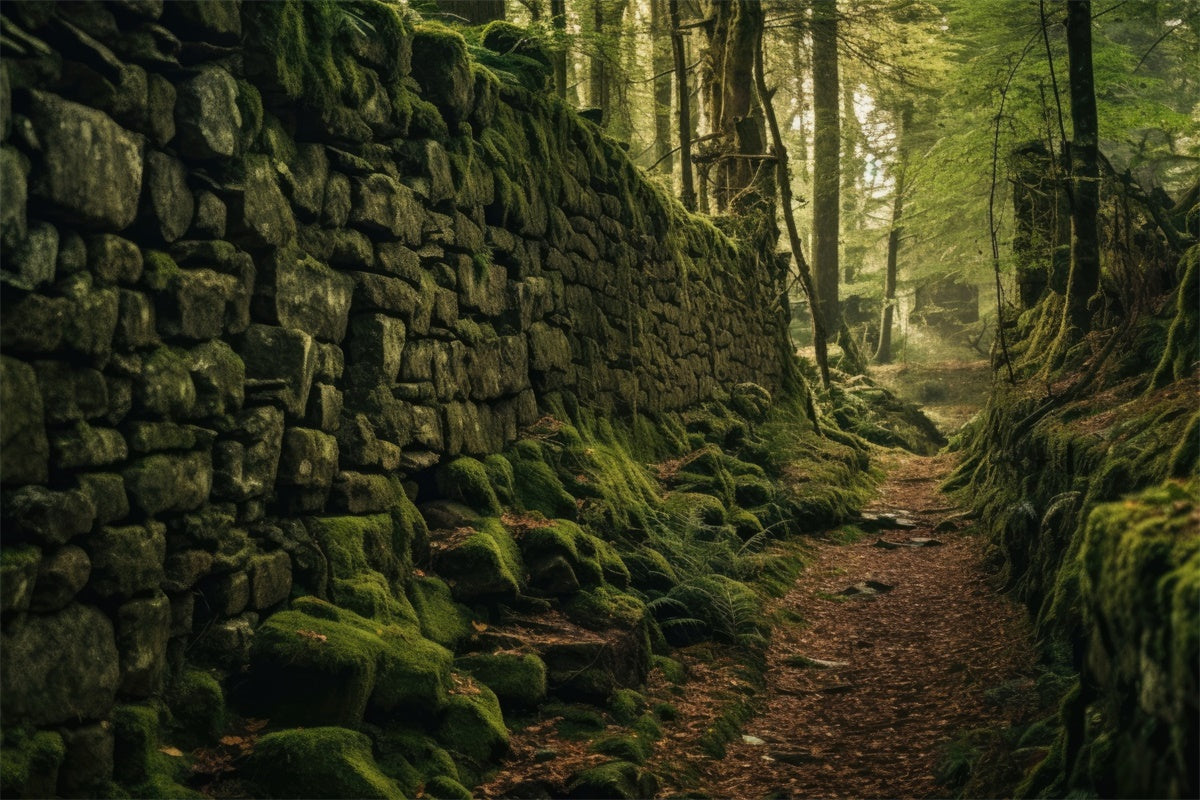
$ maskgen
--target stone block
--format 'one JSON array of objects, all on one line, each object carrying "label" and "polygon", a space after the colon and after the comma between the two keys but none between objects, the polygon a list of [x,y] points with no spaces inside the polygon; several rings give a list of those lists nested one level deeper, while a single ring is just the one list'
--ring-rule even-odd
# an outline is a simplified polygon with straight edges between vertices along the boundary
[{"label": "stone block", "polygon": [[29,225],[26,234],[18,240],[9,257],[5,258],[0,273],[0,279],[6,284],[24,290],[33,290],[45,284],[51,283],[55,278],[59,245],[59,234],[57,229],[49,223],[36,222]]},{"label": "stone block", "polygon": [[47,545],[63,544],[75,536],[90,531],[96,516],[96,508],[89,496],[81,490],[51,490],[42,486],[26,486],[4,494],[2,507],[4,536],[7,541],[31,540]]},{"label": "stone block", "polygon": [[369,233],[387,234],[406,243],[415,245],[420,243],[422,210],[410,190],[385,173],[375,173],[363,178],[354,178],[351,182],[351,209],[349,215],[349,223]]},{"label": "stone block", "polygon": [[141,454],[173,450],[189,450],[197,447],[198,443],[211,444],[212,434],[204,429],[195,426],[170,422],[132,421],[124,427],[127,444],[133,452]]},{"label": "stone block", "polygon": [[41,561],[39,566],[31,604],[31,609],[37,612],[46,612],[55,611],[68,605],[86,585],[91,573],[91,562],[86,552],[78,546],[68,545],[55,551]]},{"label": "stone block", "polygon": [[365,314],[353,318],[349,340],[345,349],[348,362],[352,368],[361,367],[367,371],[362,380],[368,383],[381,383],[388,385],[394,383],[400,368],[406,341],[406,329],[402,320],[382,314]]},{"label": "stone block", "polygon": [[194,203],[195,209],[188,235],[199,238],[223,239],[226,233],[228,212],[226,204],[212,192],[206,191],[201,191],[194,194]]},{"label": "stone block", "polygon": [[129,514],[129,506],[123,479],[118,473],[83,473],[76,476],[80,489],[91,501],[95,508],[96,522],[102,525],[121,520]]},{"label": "stone block", "polygon": [[326,342],[339,343],[345,336],[354,283],[348,276],[336,272],[312,258],[302,256],[297,250],[282,250],[273,258],[274,284],[274,314],[281,326],[306,332],[315,338]]},{"label": "stone block", "polygon": [[96,786],[111,781],[113,773],[114,737],[110,726],[104,723],[88,725],[64,732],[65,754],[58,776],[58,793],[64,797],[90,797]]},{"label": "stone block", "polygon": [[53,433],[50,438],[51,450],[55,466],[60,469],[72,469],[102,467],[122,462],[128,457],[128,446],[120,432],[114,429],[94,427],[82,421],[77,421],[71,428]]},{"label": "stone block", "polygon": [[378,311],[393,314],[409,322],[421,301],[419,293],[412,285],[402,279],[373,273],[352,272],[354,283],[353,307],[356,312],[365,311]]},{"label": "stone block", "polygon": [[101,234],[88,238],[87,243],[88,264],[95,278],[110,284],[120,283],[135,284],[141,276],[143,267],[142,255],[137,245],[127,239],[110,234]]},{"label": "stone block", "polygon": [[304,428],[289,428],[284,432],[277,481],[280,486],[293,486],[305,488],[326,489],[330,487],[338,465],[338,443],[334,437],[316,430]]},{"label": "stone block", "polygon": [[337,172],[331,172],[328,177],[325,186],[323,206],[321,221],[324,226],[335,228],[342,228],[347,224],[351,210],[351,185],[349,177]]},{"label": "stone block", "polygon": [[27,230],[27,185],[28,161],[13,147],[2,147],[0,151],[0,244],[6,253],[26,237]]},{"label": "stone block", "polygon": [[84,540],[83,545],[92,560],[91,589],[104,598],[116,595],[127,596],[158,588],[163,578],[163,563],[165,555],[165,526],[154,521],[141,525],[117,527],[105,526],[96,534]]},{"label": "stone block", "polygon": [[374,267],[376,271],[406,280],[412,283],[418,283],[423,273],[420,263],[420,258],[415,251],[400,242],[390,241],[375,242]]},{"label": "stone block", "polygon": [[0,336],[8,352],[24,354],[50,354],[59,350],[62,343],[66,319],[70,310],[70,303],[66,298],[45,296],[40,294],[29,294],[7,305],[0,319]]},{"label": "stone block", "polygon": [[63,322],[63,340],[69,347],[86,356],[100,366],[106,363],[112,351],[112,344],[117,324],[119,308],[119,293],[114,288],[98,288],[94,286],[90,275],[80,274],[62,284],[63,292],[70,304]]},{"label": "stone block", "polygon": [[134,393],[140,408],[151,415],[163,418],[187,418],[193,413],[198,398],[184,351],[160,346],[143,359],[141,371],[135,377]]},{"label": "stone block", "polygon": [[264,610],[276,605],[287,599],[291,591],[292,581],[292,570],[291,559],[285,551],[279,550],[274,552],[257,556],[252,559],[249,566],[250,586],[250,606],[256,610]]},{"label": "stone block", "polygon": [[235,241],[251,247],[280,247],[292,241],[296,235],[296,223],[289,204],[279,186],[275,171],[266,155],[251,155],[244,158],[245,170],[244,189],[240,195],[234,195],[229,202],[229,234]]},{"label": "stone block", "polygon": [[187,171],[182,162],[160,151],[151,150],[146,153],[145,161],[144,186],[141,209],[147,225],[155,237],[169,243],[178,239],[186,233],[194,218],[196,209],[195,200],[187,184]]},{"label": "stone block", "polygon": [[119,350],[130,351],[151,346],[159,342],[156,327],[156,316],[154,306],[145,294],[121,288],[119,296],[118,319],[114,337],[114,344]]},{"label": "stone block", "polygon": [[178,85],[175,110],[176,144],[184,155],[198,159],[228,158],[235,154],[243,118],[237,104],[238,89],[234,78],[225,70],[216,66],[202,67],[196,76]]},{"label": "stone block", "polygon": [[46,411],[46,421],[50,424],[61,424],[104,416],[108,410],[108,399],[107,384],[99,371],[60,361],[38,361],[33,364]]},{"label": "stone block", "polygon": [[319,430],[328,433],[334,433],[338,429],[344,405],[343,393],[333,385],[322,383],[316,383],[313,388],[305,418],[306,423]]},{"label": "stone block", "polygon": [[242,352],[247,378],[252,381],[274,381],[281,384],[276,394],[289,415],[296,418],[303,417],[315,370],[316,354],[312,337],[308,334],[300,331],[256,324],[247,329]]},{"label": "stone block", "polygon": [[343,350],[337,345],[326,343],[317,343],[317,362],[314,374],[314,380],[329,383],[334,383],[340,380],[343,374],[345,366],[345,358]]},{"label": "stone block", "polygon": [[328,176],[329,166],[324,147],[313,143],[305,143],[296,145],[296,153],[289,163],[289,171],[282,176],[284,189],[298,215],[306,222],[314,222],[319,218],[324,202],[325,187]]},{"label": "stone block", "polygon": [[167,643],[170,633],[170,602],[160,590],[153,597],[132,600],[118,607],[116,618],[116,643],[119,656],[120,676],[119,690],[122,694],[139,698],[149,697],[161,691],[166,664]]},{"label": "stone block", "polygon": [[196,415],[202,417],[212,417],[234,412],[240,409],[244,401],[245,383],[245,364],[225,341],[213,340],[194,347],[187,353],[187,365],[196,393]]},{"label": "stone block", "polygon": [[216,494],[235,500],[243,500],[264,495],[274,488],[280,456],[284,424],[284,414],[279,408],[267,406],[243,410],[236,418],[236,428],[230,433],[237,439],[221,441],[214,446],[214,485]]},{"label": "stone block", "polygon": [[170,593],[188,592],[202,578],[210,572],[213,561],[212,555],[208,551],[197,549],[188,549],[175,552],[167,556],[164,563],[164,575],[163,588]]},{"label": "stone block", "polygon": [[[75,604],[51,615],[31,615],[15,620],[0,638],[0,682],[5,700],[6,725],[27,725],[43,726],[104,718],[112,706],[120,677],[118,658],[112,623],[101,612],[92,607]],[[46,647],[47,642],[55,642],[55,647]]]},{"label": "stone block", "polygon": [[339,473],[334,483],[331,495],[331,503],[336,510],[356,514],[369,514],[385,512],[396,506],[398,495],[402,490],[395,480],[384,475],[344,471]]},{"label": "stone block", "polygon": [[565,334],[561,329],[550,326],[543,322],[533,323],[528,332],[529,367],[538,372],[567,371],[571,362],[571,353],[570,344]]},{"label": "stone block", "polygon": [[94,228],[118,231],[130,225],[136,217],[143,172],[142,145],[139,137],[119,127],[104,113],[41,91],[30,92],[29,116],[43,151],[42,161],[33,174],[30,189],[31,195],[47,202],[53,214],[66,221]]},{"label": "stone block", "polygon": [[135,506],[148,516],[166,512],[180,512],[195,509],[207,501],[211,490],[213,474],[212,460],[209,452],[194,452],[185,454],[156,454],[134,461],[123,473],[127,490]]}]

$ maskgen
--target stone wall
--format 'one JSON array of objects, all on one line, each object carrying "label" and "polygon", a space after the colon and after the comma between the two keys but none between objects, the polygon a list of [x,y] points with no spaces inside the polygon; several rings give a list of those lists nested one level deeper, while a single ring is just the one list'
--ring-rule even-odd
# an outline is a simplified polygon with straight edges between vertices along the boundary
[{"label": "stone wall", "polygon": [[539,90],[544,75],[536,53],[468,51],[455,33],[414,25],[389,4],[116,1],[108,3],[6,3],[0,72],[2,293],[2,667],[5,727],[54,731],[59,792],[70,794],[113,775],[113,705],[158,697],[168,679],[193,658],[239,670],[260,620],[286,605],[294,585],[321,586],[324,566],[311,558],[311,530],[323,516],[393,513],[401,479],[412,499],[423,472],[457,454],[496,454],[539,417],[542,397],[565,392],[606,413],[661,412],[688,408],[744,380],[777,389],[787,358],[772,262],[665,198],[597,128]]}]

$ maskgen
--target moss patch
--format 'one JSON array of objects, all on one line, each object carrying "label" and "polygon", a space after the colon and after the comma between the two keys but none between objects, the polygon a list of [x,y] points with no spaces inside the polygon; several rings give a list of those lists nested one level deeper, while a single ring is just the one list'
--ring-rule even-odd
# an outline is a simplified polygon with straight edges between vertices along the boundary
[{"label": "moss patch", "polygon": [[267,797],[286,798],[300,796],[318,798],[377,798],[391,800],[402,796],[395,782],[382,772],[373,757],[370,739],[362,733],[338,727],[319,727],[281,731],[264,736],[258,742],[246,768],[246,772]]}]

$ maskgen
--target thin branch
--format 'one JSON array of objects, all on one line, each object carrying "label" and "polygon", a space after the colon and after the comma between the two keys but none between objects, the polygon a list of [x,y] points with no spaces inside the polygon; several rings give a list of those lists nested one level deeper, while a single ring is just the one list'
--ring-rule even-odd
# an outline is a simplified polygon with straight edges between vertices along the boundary
[{"label": "thin branch", "polygon": [[1184,26],[1181,23],[1170,28],[1155,41],[1143,55],[1132,72],[1136,72],[1142,65],[1157,46],[1168,36],[1176,30]]}]

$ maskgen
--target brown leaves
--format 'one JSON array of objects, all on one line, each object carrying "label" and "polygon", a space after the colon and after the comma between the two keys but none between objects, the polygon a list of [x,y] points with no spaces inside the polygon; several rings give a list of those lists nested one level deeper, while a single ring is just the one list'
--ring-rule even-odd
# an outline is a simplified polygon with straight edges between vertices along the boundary
[{"label": "brown leaves", "polygon": [[299,636],[319,643],[323,643],[327,642],[327,636],[308,629],[297,629],[296,632]]},{"label": "brown leaves", "polygon": [[539,513],[515,513],[510,511],[501,514],[501,523],[512,532],[515,537],[519,538],[526,533],[532,530],[548,528],[553,526],[554,522],[547,519]]}]

